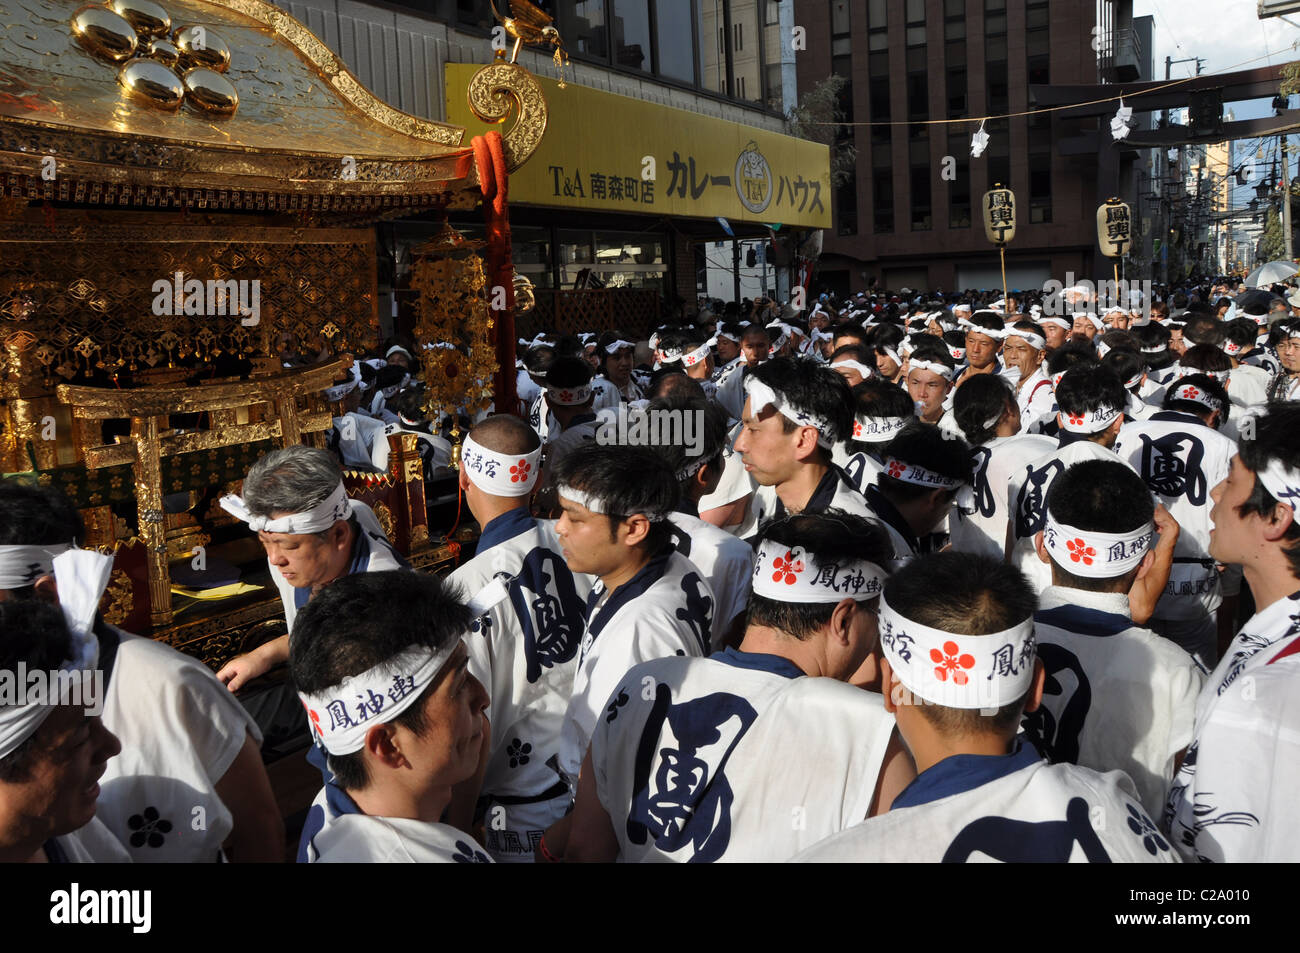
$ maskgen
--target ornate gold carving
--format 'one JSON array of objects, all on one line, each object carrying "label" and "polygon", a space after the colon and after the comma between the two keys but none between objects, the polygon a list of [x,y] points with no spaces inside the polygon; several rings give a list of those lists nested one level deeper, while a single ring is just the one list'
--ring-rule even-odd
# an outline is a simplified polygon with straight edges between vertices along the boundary
[{"label": "ornate gold carving", "polygon": [[392,541],[395,537],[396,523],[390,508],[384,502],[376,502],[372,508],[387,538]]},{"label": "ornate gold carving", "polygon": [[546,100],[539,84],[521,67],[500,61],[484,67],[471,77],[467,90],[468,104],[476,116],[486,122],[503,123],[513,110],[517,111],[516,121],[503,138],[508,170],[513,171],[522,166],[537,148],[545,132],[548,119]]},{"label": "ornate gold carving", "polygon": [[109,624],[120,625],[130,613],[133,605],[133,589],[131,580],[127,573],[120,569],[112,569],[109,584],[100,602],[100,610],[104,618]]}]

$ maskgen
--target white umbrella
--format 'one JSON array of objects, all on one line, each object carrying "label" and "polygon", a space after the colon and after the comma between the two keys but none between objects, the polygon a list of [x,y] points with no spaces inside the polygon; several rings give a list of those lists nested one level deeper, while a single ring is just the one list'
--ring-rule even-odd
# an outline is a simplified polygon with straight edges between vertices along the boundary
[{"label": "white umbrella", "polygon": [[1300,273],[1300,269],[1292,261],[1278,260],[1264,264],[1250,273],[1244,282],[1248,287],[1257,288],[1281,282]]}]

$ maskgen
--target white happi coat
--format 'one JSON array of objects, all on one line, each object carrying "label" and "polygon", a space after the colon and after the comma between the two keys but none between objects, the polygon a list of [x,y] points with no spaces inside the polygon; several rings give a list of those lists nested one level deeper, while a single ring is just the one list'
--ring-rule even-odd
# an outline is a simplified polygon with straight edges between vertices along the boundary
[{"label": "white happi coat", "polygon": [[743,357],[733,362],[717,379],[716,400],[733,420],[741,418],[746,397],[743,384],[748,366]]},{"label": "white happi coat", "polygon": [[1197,703],[1194,738],[1170,791],[1164,819],[1174,843],[1187,859],[1218,862],[1297,861],[1300,857],[1300,821],[1297,817],[1296,793],[1300,786],[1300,595],[1299,591],[1258,611],[1241,630],[1206,683]]},{"label": "white happi coat", "polygon": [[895,723],[879,696],[829,678],[807,676],[789,660],[777,656],[726,650],[708,659],[665,658],[638,665],[627,673],[610,702],[609,713],[598,722],[590,745],[597,796],[609,816],[624,862],[780,861],[866,818]]},{"label": "white happi coat", "polygon": [[[1181,528],[1168,584],[1153,613],[1155,619],[1186,620],[1213,616],[1221,604],[1220,579],[1215,560],[1209,554],[1213,489],[1227,478],[1237,443],[1207,426],[1195,415],[1173,411],[1162,411],[1145,420],[1124,425],[1114,448],[1132,466],[1164,504]],[[1196,646],[1183,646],[1192,652]]]},{"label": "white happi coat", "polygon": [[[862,494],[854,486],[845,472],[832,463],[800,512],[806,514],[820,514],[831,508],[842,510],[855,515],[870,518],[872,514]],[[755,492],[752,505],[755,516],[753,535],[767,522],[785,517],[788,511],[778,495],[774,485],[760,485]]]},{"label": "white happi coat", "polygon": [[715,597],[711,642],[711,650],[719,649],[734,619],[746,611],[750,599],[754,551],[746,542],[692,514],[676,511],[668,517],[674,528],[672,536],[674,548],[698,568],[710,584]]},{"label": "white happi coat", "polygon": [[51,863],[132,863],[132,857],[121,843],[97,817],[93,817],[86,825],[68,834],[55,837],[45,843],[46,859]]},{"label": "white happi coat", "polygon": [[922,772],[894,801],[890,811],[831,837],[795,858],[796,862],[1020,862],[1043,863],[1078,862],[1178,862],[1178,856],[1139,804],[1129,779],[1119,771],[1101,774],[1086,768],[1043,761],[1027,742],[1018,741],[1015,752],[1003,756],[953,755]]},{"label": "white happi coat", "polygon": [[454,570],[448,581],[459,587],[477,616],[466,639],[470,672],[488,689],[492,747],[480,794],[486,845],[495,860],[531,862],[542,833],[565,813],[572,797],[569,788],[556,769],[562,722],[570,697],[584,625],[585,603],[591,586],[590,577],[568,570],[551,522],[533,519],[526,508],[517,508],[495,518],[484,527],[475,557]]},{"label": "white happi coat", "polygon": [[572,695],[563,722],[559,769],[570,782],[575,782],[598,720],[606,715],[609,699],[630,668],[644,661],[677,655],[706,656],[711,642],[715,597],[699,569],[671,548],[654,556],[633,578],[608,594],[602,582],[597,581],[588,598],[586,625]]},{"label": "white happi coat", "polygon": [[1039,559],[1034,542],[1034,535],[1043,529],[1046,518],[1046,498],[1052,482],[1071,465],[1087,460],[1105,460],[1129,464],[1110,449],[1087,439],[1072,439],[1013,473],[1008,483],[1009,528],[1013,541],[1010,563],[1026,574],[1039,593],[1051,584],[1051,568]]},{"label": "white happi coat", "polygon": [[471,836],[451,826],[405,818],[376,817],[364,814],[346,793],[330,781],[321,789],[308,812],[298,854],[298,863],[492,863],[491,859]]},{"label": "white happi coat", "polygon": [[1230,370],[1227,391],[1230,401],[1234,406],[1234,411],[1267,404],[1267,391],[1271,376],[1267,370],[1247,364],[1240,364]]},{"label": "white happi coat", "polygon": [[[751,474],[745,470],[742,455],[734,450],[735,441],[742,426],[738,421],[729,433],[723,456],[723,473],[715,490],[698,500],[698,509],[701,513],[725,506],[750,495],[756,490],[757,484]],[[743,537],[754,523],[752,507],[747,512],[745,520],[727,530]]]},{"label": "white happi coat", "polygon": [[1132,780],[1145,810],[1153,817],[1161,816],[1177,758],[1191,741],[1196,700],[1205,678],[1193,657],[1172,642],[1132,622],[1126,593],[1102,593],[1052,586],[1043,591],[1035,621],[1038,656],[1046,671],[1046,684],[1040,709],[1024,716],[1025,732],[1051,761],[1077,764],[1098,771],[1122,770]]},{"label": "white happi coat", "polygon": [[1031,462],[1051,453],[1056,447],[1056,441],[1044,435],[1021,433],[1013,436],[994,438],[984,445],[972,447],[972,475],[969,494],[959,494],[949,522],[952,549],[956,551],[986,555],[1001,561],[1004,557],[1009,508],[1007,500],[1008,486],[1011,475],[1021,471]]},{"label": "white happi coat", "polygon": [[233,816],[217,794],[216,787],[250,736],[259,747],[263,738],[255,722],[231,692],[202,663],[162,643],[106,626],[100,633],[100,664],[106,680],[102,722],[121,742],[122,752],[108,761],[95,814],[138,862],[217,862],[233,826]]},{"label": "white happi coat", "polygon": [[327,445],[339,455],[344,465],[350,467],[373,467],[373,453],[377,441],[386,444],[384,432],[387,425],[381,419],[357,412],[350,412],[345,415],[333,418],[333,426],[327,437]]},{"label": "white happi coat", "polygon": [[[358,507],[352,513],[356,518],[359,529],[351,554],[347,574],[404,569],[409,569],[410,565],[386,538],[384,531],[373,511],[368,505],[354,501]],[[297,588],[290,585],[277,568],[267,560],[270,573],[282,600],[289,632],[292,633],[293,626],[297,611],[306,605],[310,598],[311,591],[310,587]]]}]

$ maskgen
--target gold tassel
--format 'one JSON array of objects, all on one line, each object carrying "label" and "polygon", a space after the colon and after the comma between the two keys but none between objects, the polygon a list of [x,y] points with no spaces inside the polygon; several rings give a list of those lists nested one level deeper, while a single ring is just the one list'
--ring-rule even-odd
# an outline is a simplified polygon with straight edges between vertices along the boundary
[{"label": "gold tassel", "polygon": [[562,52],[562,48],[557,45],[554,52],[553,61],[559,73],[559,79],[558,86],[561,90],[566,88],[566,84],[564,81],[564,68],[568,61],[567,54]]}]

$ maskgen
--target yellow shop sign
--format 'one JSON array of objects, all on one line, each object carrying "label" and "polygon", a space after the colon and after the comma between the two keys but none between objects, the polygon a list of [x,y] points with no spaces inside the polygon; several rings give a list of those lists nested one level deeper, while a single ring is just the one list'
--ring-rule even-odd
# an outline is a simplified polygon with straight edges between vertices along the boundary
[{"label": "yellow shop sign", "polygon": [[[830,228],[829,148],[825,145],[569,83],[562,91],[552,79],[535,77],[543,87],[549,110],[548,125],[540,147],[510,179],[510,201],[544,206],[732,220],[814,228]],[[467,106],[466,89],[478,65],[447,63],[446,68],[447,122],[467,128],[467,139],[496,127],[477,121]]]}]

